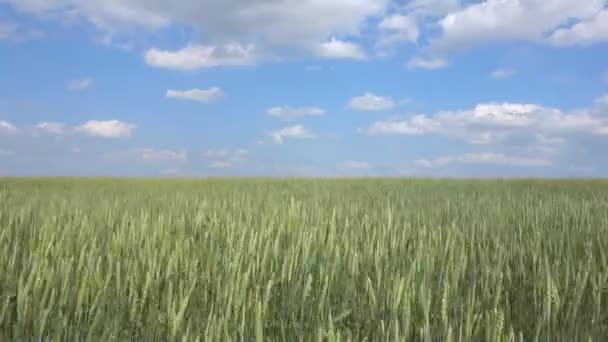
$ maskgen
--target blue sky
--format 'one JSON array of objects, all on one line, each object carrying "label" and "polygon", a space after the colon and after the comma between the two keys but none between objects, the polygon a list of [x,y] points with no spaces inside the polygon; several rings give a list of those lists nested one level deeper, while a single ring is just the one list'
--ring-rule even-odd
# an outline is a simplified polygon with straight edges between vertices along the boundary
[{"label": "blue sky", "polygon": [[253,1],[179,0],[168,2],[158,0],[0,0],[0,175],[173,176],[415,176],[468,177],[604,177],[608,175],[608,3],[604,0],[488,0],[484,2],[457,0],[257,0]]}]

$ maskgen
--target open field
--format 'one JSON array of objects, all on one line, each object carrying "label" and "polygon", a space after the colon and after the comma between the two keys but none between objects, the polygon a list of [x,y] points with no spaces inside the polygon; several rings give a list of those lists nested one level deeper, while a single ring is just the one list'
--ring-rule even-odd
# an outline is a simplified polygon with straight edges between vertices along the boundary
[{"label": "open field", "polygon": [[321,341],[517,341],[603,341],[608,337],[608,181],[468,180],[121,180],[81,179],[0,179],[0,341],[45,337],[50,341],[96,340],[182,341]]}]

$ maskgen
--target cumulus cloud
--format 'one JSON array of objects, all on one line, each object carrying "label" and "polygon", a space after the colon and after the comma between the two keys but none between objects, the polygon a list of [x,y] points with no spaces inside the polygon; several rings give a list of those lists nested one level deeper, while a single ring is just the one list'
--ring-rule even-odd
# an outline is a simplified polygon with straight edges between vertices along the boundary
[{"label": "cumulus cloud", "polygon": [[208,150],[204,152],[203,156],[208,162],[208,166],[212,168],[233,168],[239,166],[241,166],[249,154],[249,151],[241,148],[237,149],[230,149],[224,148],[222,149]]},{"label": "cumulus cloud", "polygon": [[367,170],[371,168],[371,166],[368,162],[362,161],[350,160],[348,160],[341,163],[340,166],[343,168],[357,170]]},{"label": "cumulus cloud", "polygon": [[188,90],[183,91],[175,90],[167,90],[166,97],[175,99],[188,100],[206,103],[218,101],[224,97],[224,92],[220,88],[216,87],[211,88],[206,90],[196,88]]},{"label": "cumulus cloud", "polygon": [[569,141],[590,137],[601,139],[608,134],[608,118],[605,114],[608,106],[604,104],[605,97],[600,97],[595,101],[593,106],[569,112],[564,112],[558,109],[532,104],[502,103],[484,103],[467,110],[443,111],[431,115],[419,114],[406,118],[392,118],[372,123],[366,131],[371,135],[416,135],[431,134],[443,136],[475,145],[488,145],[504,147],[515,146],[522,149],[546,154],[555,153]]},{"label": "cumulus cloud", "polygon": [[77,132],[92,136],[98,137],[109,138],[125,138],[130,137],[133,130],[137,127],[135,124],[127,123],[117,120],[110,120],[104,121],[92,120],[76,127],[73,129]]},{"label": "cumulus cloud", "polygon": [[492,79],[496,80],[500,80],[505,79],[512,77],[515,73],[515,71],[511,69],[497,69],[490,73],[489,77]]},{"label": "cumulus cloud", "polygon": [[457,51],[490,41],[503,40],[540,41],[544,39],[546,32],[553,30],[559,26],[565,24],[572,19],[587,19],[596,15],[604,7],[604,0],[590,0],[582,2],[577,2],[569,0],[555,0],[551,1],[537,0],[519,1],[490,0],[474,4],[450,13],[440,20],[441,35],[431,42],[431,49],[445,53]]},{"label": "cumulus cloud", "polygon": [[373,94],[368,92],[361,96],[353,97],[349,102],[347,106],[348,108],[360,111],[382,111],[394,108],[395,104],[391,97],[386,97]]},{"label": "cumulus cloud", "polygon": [[604,42],[608,41],[608,9],[607,9],[598,13],[593,17],[582,21],[570,27],[557,29],[550,37],[551,44],[552,43],[559,46],[584,45],[589,45],[595,43]]},{"label": "cumulus cloud", "polygon": [[141,160],[148,161],[186,161],[188,158],[188,154],[186,150],[157,149],[153,148],[142,148],[140,149],[136,149],[135,152]]},{"label": "cumulus cloud", "polygon": [[362,60],[367,58],[367,54],[365,52],[360,46],[354,43],[346,41],[339,40],[335,38],[331,38],[329,41],[321,43],[317,46],[316,53],[319,57],[327,59],[349,59]]},{"label": "cumulus cloud", "polygon": [[313,133],[303,126],[298,124],[293,126],[288,127],[269,133],[272,138],[273,142],[277,144],[281,144],[287,139],[312,139],[316,137]]},{"label": "cumulus cloud", "polygon": [[439,57],[412,57],[406,64],[407,69],[420,69],[433,70],[440,69],[446,67],[449,63],[445,58]]},{"label": "cumulus cloud", "polygon": [[19,131],[16,126],[15,126],[9,122],[0,120],[0,134],[3,135],[13,135],[18,133]]},{"label": "cumulus cloud", "polygon": [[467,153],[460,155],[456,155],[444,156],[433,159],[419,159],[413,162],[415,166],[423,168],[438,168],[448,166],[454,164],[490,164],[514,166],[525,167],[546,167],[552,164],[551,160],[547,159],[517,156],[507,155],[501,153],[487,152],[480,153]]},{"label": "cumulus cloud", "polygon": [[266,111],[268,115],[285,121],[299,119],[303,117],[310,116],[321,116],[325,115],[325,111],[323,109],[316,107],[297,107],[281,106],[277,106],[271,108]]},{"label": "cumulus cloud", "polygon": [[208,45],[191,45],[175,51],[163,50],[156,48],[152,48],[147,50],[144,55],[145,60],[148,65],[156,67],[185,71],[189,71],[220,66],[249,65],[255,64],[258,58],[255,46],[251,44],[245,46],[238,43],[233,43],[220,46]]},{"label": "cumulus cloud", "polygon": [[50,134],[60,135],[64,133],[65,133],[66,129],[65,125],[63,123],[57,122],[41,122],[37,124],[35,128],[37,132],[42,132]]},{"label": "cumulus cloud", "polygon": [[152,65],[189,70],[220,65],[246,64],[256,61],[250,54],[243,56],[241,52],[225,51],[227,44],[236,44],[237,50],[253,46],[265,53],[282,52],[313,53],[328,58],[362,58],[362,54],[355,44],[340,40],[326,40],[332,37],[359,37],[365,21],[383,13],[390,0],[363,0],[349,1],[337,0],[233,1],[199,0],[152,1],[118,0],[111,1],[101,0],[82,1],[78,0],[4,0],[20,12],[61,19],[68,16],[85,19],[104,32],[131,32],[142,28],[149,33],[177,25],[186,26],[204,34],[207,45],[176,52],[153,49],[146,53],[146,60]]},{"label": "cumulus cloud", "polygon": [[94,83],[93,79],[91,78],[83,78],[79,79],[75,79],[70,81],[67,86],[69,90],[75,91],[79,91],[88,89],[92,87]]}]

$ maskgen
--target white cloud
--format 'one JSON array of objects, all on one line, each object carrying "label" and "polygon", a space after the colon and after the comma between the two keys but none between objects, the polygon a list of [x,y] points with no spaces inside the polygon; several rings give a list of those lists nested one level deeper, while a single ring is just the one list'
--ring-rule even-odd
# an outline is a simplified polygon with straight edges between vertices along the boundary
[{"label": "white cloud", "polygon": [[340,166],[347,169],[363,170],[367,170],[371,168],[371,166],[368,162],[362,161],[350,160],[348,160],[341,163]]},{"label": "white cloud", "polygon": [[408,69],[422,69],[433,70],[440,69],[445,67],[449,64],[447,60],[441,57],[413,57],[408,61],[406,65]]},{"label": "white cloud", "polygon": [[591,138],[599,139],[608,134],[608,117],[605,113],[608,106],[603,105],[605,98],[600,96],[591,107],[569,112],[564,112],[558,109],[531,104],[503,103],[490,103],[480,104],[469,110],[443,111],[430,115],[419,114],[406,118],[394,118],[372,123],[367,130],[368,135],[411,135],[434,134],[476,145],[490,145],[503,148],[516,148],[531,152],[546,154],[555,154],[559,149],[572,146],[573,142]]},{"label": "white cloud", "polygon": [[245,160],[249,154],[248,150],[240,148],[241,149],[229,149],[225,148],[223,149],[209,150],[205,151],[203,155],[208,161],[209,167],[214,168],[233,168],[242,165]]},{"label": "white cloud", "polygon": [[368,92],[361,96],[353,97],[349,102],[347,106],[348,108],[361,111],[382,111],[394,108],[395,104],[392,98],[377,95]]},{"label": "white cloud", "polygon": [[145,161],[186,161],[188,158],[187,150],[156,149],[154,148],[143,148],[141,149],[136,149],[135,151],[139,158]]},{"label": "white cloud", "polygon": [[371,135],[394,135],[392,134],[417,135],[437,131],[440,129],[441,123],[424,115],[416,115],[408,120],[396,120],[378,121],[374,123],[369,127],[368,132]]},{"label": "white cloud", "polygon": [[414,15],[422,17],[441,17],[451,12],[456,11],[460,9],[462,4],[462,0],[410,0],[407,4],[406,9]]},{"label": "white cloud", "polygon": [[3,135],[10,135],[17,134],[19,131],[16,126],[15,126],[9,122],[5,121],[0,121],[0,134]]},{"label": "white cloud", "polygon": [[384,47],[393,45],[400,42],[409,42],[416,43],[420,34],[417,21],[413,16],[409,16],[398,14],[395,14],[384,17],[378,26],[380,33],[377,43],[377,47]]},{"label": "white cloud", "polygon": [[312,139],[316,137],[315,135],[303,126],[298,124],[298,125],[288,127],[269,133],[272,138],[274,143],[278,144],[282,144],[285,139]]},{"label": "white cloud", "polygon": [[596,15],[604,7],[604,0],[589,0],[582,2],[567,0],[554,0],[550,1],[540,0],[515,1],[495,0],[489,0],[474,4],[450,13],[440,20],[441,35],[431,42],[430,50],[441,53],[449,53],[472,47],[479,44],[491,41],[509,40],[530,41],[544,41],[546,33],[551,31],[573,19],[587,19]]},{"label": "white cloud", "polygon": [[[1,0],[10,4],[20,12],[61,21],[69,17],[73,20],[84,19],[99,29],[104,34],[115,34],[141,32],[153,34],[157,31],[177,26],[185,27],[204,34],[206,44],[197,49],[188,49],[176,52],[153,49],[146,54],[146,60],[152,65],[185,70],[191,70],[222,65],[249,64],[258,60],[251,55],[244,56],[239,52],[228,53],[224,51],[227,44],[234,44],[242,48],[253,46],[264,55],[279,52],[289,54],[293,52],[300,54],[319,54],[319,45],[333,37],[360,37],[362,28],[366,21],[383,13],[390,0],[355,0],[351,1],[337,0],[292,0],[274,1],[268,0],[246,1],[186,0],[165,1],[157,0],[144,1],[135,0]],[[321,47],[323,57],[362,57],[359,53],[348,44],[333,44]]]},{"label": "white cloud", "polygon": [[461,155],[445,156],[433,159],[420,159],[415,161],[414,163],[417,167],[426,168],[439,168],[455,164],[490,164],[514,166],[525,167],[546,167],[551,165],[553,161],[546,159],[538,158],[507,155],[501,153],[487,152],[482,153],[466,153]]},{"label": "white cloud", "polygon": [[500,80],[509,78],[515,74],[515,71],[511,69],[497,69],[490,73],[489,77],[496,80]]},{"label": "white cloud", "polygon": [[568,28],[561,28],[555,31],[550,37],[551,43],[560,46],[585,45],[608,41],[608,8],[589,19],[580,22]]},{"label": "white cloud", "polygon": [[224,92],[220,88],[216,87],[211,88],[206,90],[203,90],[196,88],[189,90],[184,91],[172,90],[167,90],[166,97],[176,99],[189,100],[206,103],[217,101],[224,97]]},{"label": "white cloud", "polygon": [[354,43],[340,40],[333,37],[328,41],[318,44],[316,51],[316,55],[322,58],[329,59],[350,59],[363,60],[367,58],[367,55],[363,49],[358,45]]},{"label": "white cloud", "polygon": [[41,122],[36,125],[36,131],[39,131],[51,134],[60,135],[64,133],[65,131],[65,126],[63,123],[57,122]]},{"label": "white cloud", "polygon": [[293,120],[308,116],[321,116],[325,115],[325,111],[323,109],[315,107],[297,107],[297,108],[286,106],[277,106],[271,108],[267,110],[267,114],[276,118],[287,121],[288,120]]},{"label": "white cloud", "polygon": [[93,79],[89,78],[83,78],[79,79],[71,80],[68,84],[68,89],[74,91],[79,91],[88,89],[92,87],[94,83]]},{"label": "white cloud", "polygon": [[75,131],[86,134],[92,136],[107,138],[123,138],[130,137],[132,132],[137,126],[133,124],[123,122],[116,120],[100,121],[96,120],[92,120],[74,128]]},{"label": "white cloud", "polygon": [[157,48],[153,48],[146,51],[144,56],[147,64],[151,66],[185,71],[189,71],[220,66],[241,65],[253,65],[258,58],[256,51],[255,46],[250,44],[246,46],[236,43],[221,46],[203,45],[191,45],[176,51],[161,50]]}]

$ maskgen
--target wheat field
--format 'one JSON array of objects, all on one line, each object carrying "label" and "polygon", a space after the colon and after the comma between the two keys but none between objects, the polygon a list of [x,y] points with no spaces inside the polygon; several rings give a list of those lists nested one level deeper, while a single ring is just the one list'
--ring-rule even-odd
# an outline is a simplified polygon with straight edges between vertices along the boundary
[{"label": "wheat field", "polygon": [[0,341],[605,341],[608,337],[608,181],[384,179],[220,179],[192,180],[0,178]]}]

